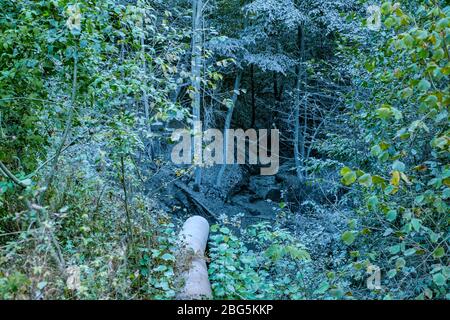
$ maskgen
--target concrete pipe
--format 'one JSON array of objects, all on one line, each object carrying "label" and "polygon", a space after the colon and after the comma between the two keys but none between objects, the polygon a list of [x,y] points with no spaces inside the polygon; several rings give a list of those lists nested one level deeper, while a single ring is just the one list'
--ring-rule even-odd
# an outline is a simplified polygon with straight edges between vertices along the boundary
[{"label": "concrete pipe", "polygon": [[181,260],[189,262],[188,269],[182,273],[183,288],[182,288],[178,297],[181,299],[188,299],[192,300],[201,299],[212,299],[212,291],[208,276],[208,271],[204,256],[209,234],[209,224],[206,219],[200,216],[194,216],[186,220],[180,233],[180,238],[182,246]]}]

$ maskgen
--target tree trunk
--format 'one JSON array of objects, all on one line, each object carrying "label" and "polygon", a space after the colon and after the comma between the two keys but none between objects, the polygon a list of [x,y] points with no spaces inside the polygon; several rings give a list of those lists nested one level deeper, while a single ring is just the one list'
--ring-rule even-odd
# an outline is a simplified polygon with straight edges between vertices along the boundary
[{"label": "tree trunk", "polygon": [[227,130],[230,129],[234,109],[238,98],[240,86],[242,75],[242,71],[240,71],[236,77],[234,86],[234,90],[231,104],[228,110],[225,123],[224,130],[224,138],[223,143],[224,141],[223,148],[224,149],[223,156],[223,160],[224,160],[217,177],[216,184],[217,187],[220,187],[225,169],[226,169],[226,159],[228,151],[228,139]]},{"label": "tree trunk", "polygon": [[[280,86],[278,83],[279,83],[278,73],[274,72],[273,75],[274,96],[275,106],[275,110],[280,110],[281,105],[284,86],[283,80],[282,78]],[[274,112],[271,112],[270,115],[270,126],[271,128],[274,122],[273,115]]]},{"label": "tree trunk", "polygon": [[[294,115],[295,119],[294,130],[294,154],[296,170],[298,179],[302,183],[306,177],[302,171],[302,168],[304,164],[304,132],[301,139],[303,145],[299,149],[300,137],[300,98],[301,92],[302,72],[302,68],[304,60],[305,49],[304,48],[304,30],[302,24],[298,29],[298,45],[300,49],[300,65],[296,67],[297,75],[296,88],[294,105],[295,109]],[[306,108],[306,102],[305,105]]]},{"label": "tree trunk", "polygon": [[[273,72],[273,83],[274,97],[275,109],[278,109],[278,95],[279,97],[278,88],[278,74],[275,72]],[[269,128],[272,128],[273,120],[273,110],[270,110],[269,121]]]},{"label": "tree trunk", "polygon": [[254,66],[252,63],[251,68],[251,101],[252,111],[251,126],[249,127],[253,128],[255,127],[256,117],[256,101],[255,92],[254,73]]},{"label": "tree trunk", "polygon": [[[150,113],[149,103],[148,101],[147,84],[145,80],[142,100],[144,106],[144,110],[146,126],[149,135],[151,136]],[[147,64],[145,54],[145,23],[143,18],[142,23],[143,30],[141,38],[141,55],[142,65],[144,76],[144,80],[147,73]],[[154,157],[153,142],[151,137],[148,145],[147,152],[149,157],[153,162]]]},{"label": "tree trunk", "polygon": [[[191,69],[192,75],[192,84],[194,91],[194,95],[192,100],[194,137],[198,135],[202,132],[197,132],[199,127],[194,124],[201,121],[201,81],[202,61],[202,57],[201,57],[203,45],[202,28],[202,22],[203,0],[193,0],[193,25]],[[194,165],[197,161],[201,163],[202,145],[194,143]],[[201,178],[202,176],[201,167],[197,166],[194,173],[195,179],[195,189],[199,189],[201,184]]]}]

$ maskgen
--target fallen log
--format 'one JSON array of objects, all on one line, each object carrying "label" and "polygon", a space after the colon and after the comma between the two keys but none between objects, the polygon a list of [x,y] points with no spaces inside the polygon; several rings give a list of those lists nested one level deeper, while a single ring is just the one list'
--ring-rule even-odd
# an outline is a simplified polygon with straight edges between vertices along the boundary
[{"label": "fallen log", "polygon": [[210,216],[216,220],[218,220],[218,219],[214,212],[206,205],[206,201],[203,196],[199,193],[197,193],[184,184],[180,182],[175,182],[175,186],[176,186],[185,192],[185,193],[199,209],[203,210],[206,214]]},{"label": "fallen log", "polygon": [[182,244],[181,261],[187,264],[187,270],[183,271],[182,276],[183,286],[178,296],[179,299],[197,300],[198,299],[212,299],[212,294],[211,285],[209,281],[207,268],[204,254],[205,254],[206,247],[209,234],[209,224],[206,219],[200,216],[194,216],[186,220],[180,233],[180,240]]}]

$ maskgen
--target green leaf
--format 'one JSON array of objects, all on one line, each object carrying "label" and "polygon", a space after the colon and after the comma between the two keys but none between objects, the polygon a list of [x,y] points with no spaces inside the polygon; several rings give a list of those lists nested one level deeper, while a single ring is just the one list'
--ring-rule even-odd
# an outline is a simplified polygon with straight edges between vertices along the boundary
[{"label": "green leaf", "polygon": [[418,83],[417,88],[421,91],[428,91],[430,89],[431,85],[429,81],[425,79],[423,79]]},{"label": "green leaf", "polygon": [[386,120],[390,118],[393,114],[391,108],[382,107],[382,108],[377,109],[377,111],[376,111],[379,118],[382,119]]},{"label": "green leaf", "polygon": [[415,38],[419,40],[425,40],[428,36],[428,32],[425,30],[418,30],[417,32],[416,30]]},{"label": "green leaf", "polygon": [[392,168],[394,170],[396,170],[400,172],[404,172],[405,170],[405,164],[402,162],[398,160],[397,160],[393,163]]},{"label": "green leaf", "polygon": [[405,257],[406,256],[411,256],[415,254],[416,253],[416,249],[412,248],[409,249],[404,252]]},{"label": "green leaf", "polygon": [[444,286],[446,283],[446,279],[442,273],[438,273],[433,275],[433,282],[438,286]]},{"label": "green leaf", "polygon": [[166,253],[160,257],[162,258],[160,259],[167,261],[175,261],[175,257],[172,254]]},{"label": "green leaf", "polygon": [[390,278],[390,279],[394,277],[395,277],[396,273],[397,275],[397,271],[396,269],[393,269],[389,270],[387,274],[388,278]]},{"label": "green leaf", "polygon": [[353,171],[348,167],[343,167],[340,171],[341,176],[344,176],[349,173]]},{"label": "green leaf", "polygon": [[367,204],[369,208],[369,209],[373,210],[377,208],[379,202],[378,197],[374,195],[375,196],[371,196],[367,201]]},{"label": "green leaf", "polygon": [[433,52],[433,59],[436,60],[440,60],[444,58],[445,57],[445,53],[443,49],[441,48],[438,49]]},{"label": "green leaf", "polygon": [[411,223],[413,227],[416,232],[419,232],[422,225],[420,220],[415,218],[411,220]]},{"label": "green leaf", "polygon": [[396,261],[395,266],[396,264],[396,269],[398,270],[403,268],[406,264],[406,260],[403,258],[398,258]]},{"label": "green leaf", "polygon": [[372,177],[372,183],[376,185],[383,184],[386,182],[384,178],[383,178],[379,176],[375,175],[373,176]]},{"label": "green leaf", "polygon": [[383,15],[388,15],[386,14],[390,13],[392,6],[391,2],[384,2],[381,7],[381,11]]},{"label": "green leaf", "polygon": [[436,106],[438,102],[438,97],[437,99],[436,95],[432,95],[428,96],[425,100],[425,102],[426,102],[428,106],[432,107]]},{"label": "green leaf", "polygon": [[399,245],[393,245],[395,246],[391,246],[389,249],[389,252],[394,255],[395,254],[399,253],[401,249],[401,246]]},{"label": "green leaf", "polygon": [[382,151],[382,150],[379,144],[375,145],[371,148],[371,154],[376,157],[380,155]]},{"label": "green leaf", "polygon": [[395,119],[397,120],[401,120],[403,117],[403,115],[401,111],[396,108],[391,108],[392,114],[393,114]]},{"label": "green leaf", "polygon": [[358,180],[359,184],[360,184],[366,187],[370,187],[372,184],[372,176],[369,174],[363,174]]},{"label": "green leaf", "polygon": [[349,185],[353,184],[356,181],[357,177],[356,173],[352,171],[347,173],[346,173],[341,180],[343,184],[348,186]]},{"label": "green leaf", "polygon": [[434,243],[438,243],[437,242],[439,239],[439,234],[435,233],[436,232],[431,232],[430,234],[429,232],[430,241]]},{"label": "green leaf", "polygon": [[387,28],[389,29],[393,27],[396,23],[395,19],[391,18],[393,17],[388,17],[385,21],[384,23]]},{"label": "green leaf", "polygon": [[446,188],[443,192],[442,195],[443,199],[449,199],[450,197],[450,188]]},{"label": "green leaf", "polygon": [[345,292],[340,288],[334,288],[329,291],[329,292],[331,296],[335,298],[340,299],[344,296]]},{"label": "green leaf", "polygon": [[309,254],[306,250],[294,247],[295,246],[287,246],[286,248],[286,252],[289,253],[292,259],[301,260],[310,260],[311,258]]},{"label": "green leaf", "polygon": [[341,238],[344,243],[349,246],[350,245],[355,241],[355,236],[352,231],[347,231],[343,233]]},{"label": "green leaf", "polygon": [[413,95],[413,91],[410,87],[404,89],[400,92],[400,96],[404,99],[406,99]]},{"label": "green leaf", "polygon": [[445,254],[445,249],[443,247],[439,247],[435,249],[433,253],[433,257],[437,259],[443,257]]},{"label": "green leaf", "polygon": [[275,262],[282,258],[285,252],[281,246],[277,244],[273,244],[265,251],[265,255]]},{"label": "green leaf", "polygon": [[392,172],[392,177],[390,183],[394,186],[399,186],[400,180],[400,172],[395,170],[395,171]]},{"label": "green leaf", "polygon": [[437,31],[440,31],[448,27],[449,27],[450,23],[450,17],[446,17],[441,19],[436,23],[436,27]]},{"label": "green leaf", "polygon": [[153,269],[153,271],[158,272],[162,272],[167,270],[167,266],[163,265],[159,265],[159,266]]},{"label": "green leaf", "polygon": [[410,34],[406,34],[403,38],[402,40],[405,46],[405,47],[410,48],[412,47],[414,43],[414,39]]},{"label": "green leaf", "polygon": [[432,145],[435,148],[445,149],[447,145],[447,138],[445,137],[439,137],[434,139],[433,138]]},{"label": "green leaf", "polygon": [[329,283],[327,282],[329,281],[324,281],[320,283],[319,288],[314,291],[314,294],[324,294],[330,287]]},{"label": "green leaf", "polygon": [[424,201],[425,197],[424,195],[420,195],[416,197],[414,201],[416,205],[417,204],[420,204]]},{"label": "green leaf", "polygon": [[397,216],[397,211],[395,210],[391,210],[387,213],[386,217],[389,222],[392,222],[396,220]]}]

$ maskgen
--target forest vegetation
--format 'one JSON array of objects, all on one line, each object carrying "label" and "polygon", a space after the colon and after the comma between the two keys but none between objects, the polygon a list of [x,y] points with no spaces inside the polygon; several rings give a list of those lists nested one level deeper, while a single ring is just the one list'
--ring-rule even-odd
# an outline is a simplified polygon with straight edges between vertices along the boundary
[{"label": "forest vegetation", "polygon": [[[445,0],[415,0],[381,3],[369,0],[0,0],[0,299],[176,299],[181,285],[179,275],[190,261],[180,260],[178,234],[184,221],[195,214],[206,218],[211,226],[205,258],[214,299],[449,299],[449,260],[450,138],[449,117],[450,41],[450,7]],[[178,128],[192,129],[194,121],[202,121],[203,129],[279,129],[280,168],[274,176],[260,176],[260,164],[179,165],[171,162],[172,134]]]}]

